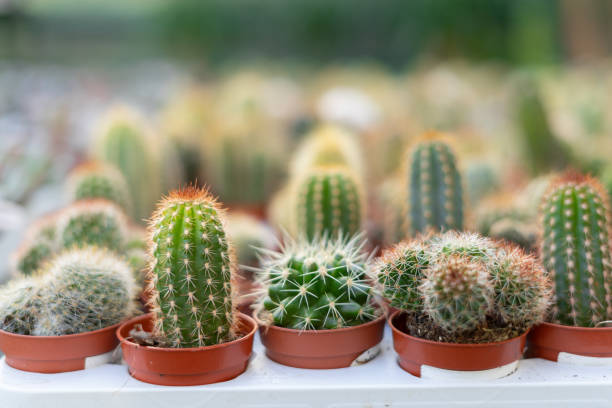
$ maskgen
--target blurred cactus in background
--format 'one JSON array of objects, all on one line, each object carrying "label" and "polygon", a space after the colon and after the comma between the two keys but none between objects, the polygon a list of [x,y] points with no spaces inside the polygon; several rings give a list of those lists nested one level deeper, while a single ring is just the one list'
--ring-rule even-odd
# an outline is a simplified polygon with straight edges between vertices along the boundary
[{"label": "blurred cactus in background", "polygon": [[156,141],[140,116],[128,107],[120,106],[112,109],[107,113],[97,132],[93,153],[94,157],[115,166],[121,171],[127,182],[133,203],[131,214],[135,221],[140,222],[149,216],[162,188],[160,178],[161,174],[158,151],[155,145]]},{"label": "blurred cactus in background", "polygon": [[70,172],[67,188],[72,202],[84,199],[94,199],[96,198],[105,199],[114,203],[128,213],[131,211],[131,195],[124,177],[118,169],[112,165],[100,162],[92,161],[81,164]]},{"label": "blurred cactus in background", "polygon": [[12,257],[13,271],[27,276],[35,273],[56,251],[58,246],[56,242],[57,236],[57,230],[56,226],[57,220],[57,214],[51,214],[36,221],[30,225],[26,232],[21,244]]}]

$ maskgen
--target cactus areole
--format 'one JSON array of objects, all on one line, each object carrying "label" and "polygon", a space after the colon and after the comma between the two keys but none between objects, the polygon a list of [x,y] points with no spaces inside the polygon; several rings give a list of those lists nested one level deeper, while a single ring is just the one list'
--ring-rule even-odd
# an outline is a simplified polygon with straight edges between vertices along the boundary
[{"label": "cactus areole", "polygon": [[150,290],[152,294],[150,305],[155,314],[154,335],[164,339],[169,346],[184,348],[207,346],[226,342],[234,338],[236,321],[232,304],[232,288],[231,281],[234,267],[233,258],[223,224],[223,211],[207,191],[191,187],[173,192],[160,203],[149,224],[151,261],[149,272]]}]

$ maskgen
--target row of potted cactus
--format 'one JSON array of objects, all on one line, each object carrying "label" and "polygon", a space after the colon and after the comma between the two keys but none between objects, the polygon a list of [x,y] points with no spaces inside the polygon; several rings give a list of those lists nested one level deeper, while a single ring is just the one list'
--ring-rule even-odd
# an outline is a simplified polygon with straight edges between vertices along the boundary
[{"label": "row of potted cactus", "polygon": [[[291,227],[296,238],[287,235],[277,250],[260,249],[260,266],[253,269],[257,276],[252,317],[238,311],[237,266],[231,241],[226,235],[226,212],[206,190],[190,186],[174,191],[161,201],[149,220],[145,254],[142,233],[123,213],[129,206],[120,177],[100,166],[89,165],[76,171],[71,188],[75,202],[35,227],[18,255],[16,267],[24,275],[3,289],[0,298],[0,344],[9,365],[29,371],[54,372],[81,369],[110,359],[118,340],[132,376],[146,382],[171,385],[195,385],[231,379],[246,370],[257,326],[268,357],[283,364],[307,368],[345,367],[375,357],[387,317],[402,368],[418,376],[431,367],[459,371],[497,370],[496,375],[507,375],[515,369],[528,341],[531,356],[557,360],[559,352],[587,356],[612,356],[612,329],[601,327],[612,315],[610,284],[612,263],[609,240],[610,212],[606,194],[595,179],[568,173],[552,184],[541,208],[540,261],[513,245],[462,231],[464,206],[461,176],[452,150],[438,134],[431,133],[412,150],[407,179],[406,224],[415,237],[393,245],[375,260],[361,231],[364,208],[359,171],[334,159],[322,165],[315,160],[293,175],[288,184]],[[143,297],[150,313],[140,314],[135,302],[142,270],[146,270]]]}]

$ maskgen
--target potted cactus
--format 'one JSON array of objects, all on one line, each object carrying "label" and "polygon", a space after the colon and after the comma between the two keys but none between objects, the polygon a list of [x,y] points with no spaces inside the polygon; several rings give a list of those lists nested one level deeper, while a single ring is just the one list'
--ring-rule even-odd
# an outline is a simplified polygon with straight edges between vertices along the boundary
[{"label": "potted cactus", "polygon": [[295,367],[317,369],[348,367],[355,362],[367,361],[377,354],[375,347],[383,339],[384,317],[374,301],[367,274],[371,258],[363,249],[365,242],[361,234],[345,239],[341,234],[336,238],[321,237],[314,240],[303,238],[296,240],[286,237],[279,251],[266,251],[262,253],[261,267],[258,271],[260,287],[254,315],[261,325],[260,334],[268,357],[279,363]]},{"label": "potted cactus", "polygon": [[137,287],[128,264],[112,252],[94,247],[84,247],[67,250],[54,257],[42,267],[36,275],[22,277],[12,281],[0,290],[0,348],[6,355],[6,364],[22,370],[46,373],[52,373],[78,370],[109,362],[112,358],[112,352],[118,343],[114,332],[123,320],[133,317],[139,311],[136,303]]},{"label": "potted cactus", "polygon": [[163,385],[198,385],[228,380],[237,376],[246,370],[252,350],[253,338],[257,325],[253,319],[237,311],[233,297],[235,268],[232,249],[225,233],[223,210],[207,191],[191,186],[172,193],[160,202],[149,222],[149,252],[150,264],[147,272],[150,314],[133,319],[120,327],[117,334],[121,341],[124,358],[133,377],[144,382]]},{"label": "potted cactus", "polygon": [[540,256],[554,283],[554,304],[548,320],[534,329],[529,338],[530,355],[554,361],[585,361],[584,357],[612,357],[612,327],[605,327],[612,318],[612,256],[610,250],[610,209],[605,191],[597,180],[578,174],[566,174],[553,182],[543,200],[541,208],[541,231],[539,243]]},{"label": "potted cactus", "polygon": [[469,372],[470,377],[495,378],[507,375],[514,371],[523,352],[527,333],[531,326],[543,320],[550,300],[550,283],[543,269],[532,256],[526,255],[518,248],[495,242],[475,234],[450,231],[443,234],[403,242],[384,252],[377,262],[375,274],[379,289],[391,306],[398,309],[389,316],[389,323],[393,332],[394,347],[399,356],[399,365],[413,375],[425,377]]}]

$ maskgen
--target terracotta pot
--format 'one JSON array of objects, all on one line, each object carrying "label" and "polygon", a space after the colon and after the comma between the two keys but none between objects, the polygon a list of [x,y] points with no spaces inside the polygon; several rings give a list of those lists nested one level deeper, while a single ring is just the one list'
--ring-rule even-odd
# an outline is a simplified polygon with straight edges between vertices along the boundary
[{"label": "terracotta pot", "polygon": [[112,358],[111,354],[118,344],[115,332],[119,324],[99,330],[77,334],[58,336],[39,336],[21,335],[10,333],[0,330],[0,348],[6,355],[6,363],[11,367],[26,371],[42,373],[56,373],[80,370],[109,362]]},{"label": "terracotta pot", "polygon": [[121,342],[124,359],[129,367],[130,374],[135,378],[141,381],[154,384],[176,386],[201,385],[225,381],[235,378],[246,370],[252,352],[253,340],[257,327],[256,322],[250,317],[240,312],[239,316],[243,337],[233,341],[216,345],[194,348],[168,348],[141,346],[129,340],[129,333],[135,325],[141,324],[145,331],[152,330],[152,314],[145,315],[131,320],[121,325],[117,331],[117,336]]},{"label": "terracotta pot", "polygon": [[267,356],[274,361],[284,365],[301,368],[318,369],[326,369],[348,367],[362,354],[382,341],[385,322],[385,317],[381,316],[377,319],[361,325],[337,329],[325,330],[307,330],[303,331],[279,327],[273,325],[268,327],[260,327],[261,340],[265,347]]},{"label": "terracotta pot", "polygon": [[590,357],[612,357],[612,327],[591,328],[567,326],[549,323],[542,323],[534,328],[529,335],[528,340],[528,353],[530,357],[534,357],[541,358],[553,361],[558,361],[559,353],[567,353],[575,355]]},{"label": "terracotta pot", "polygon": [[446,370],[463,371],[479,371],[490,370],[506,366],[518,361],[522,356],[525,345],[527,332],[522,335],[502,342],[475,344],[458,344],[430,341],[408,335],[403,330],[406,324],[404,314],[399,311],[392,314],[389,319],[389,324],[392,330],[394,347],[399,357],[399,364],[403,369],[420,378],[422,366],[434,367]]}]

